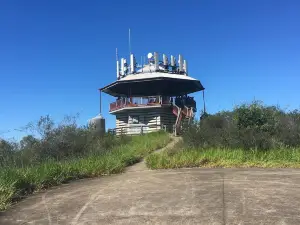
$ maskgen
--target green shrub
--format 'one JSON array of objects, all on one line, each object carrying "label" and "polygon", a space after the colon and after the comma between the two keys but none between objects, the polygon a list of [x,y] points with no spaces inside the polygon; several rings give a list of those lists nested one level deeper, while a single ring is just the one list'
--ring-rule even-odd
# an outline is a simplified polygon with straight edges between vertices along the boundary
[{"label": "green shrub", "polygon": [[131,139],[130,137],[118,137],[108,134],[101,136],[97,136],[87,127],[81,127],[76,124],[76,120],[69,117],[67,117],[60,123],[56,124],[49,116],[41,117],[37,124],[31,123],[26,128],[32,132],[32,134],[24,137],[19,143],[10,142],[4,140],[0,141],[0,168],[13,166],[18,167],[25,167],[28,165],[37,165],[44,161],[53,160],[61,160],[86,156],[92,154],[101,154],[104,152],[109,151],[115,146],[128,143]]},{"label": "green shrub", "polygon": [[[43,158],[44,156],[40,156],[43,160],[35,164],[23,164],[23,168],[16,164],[11,164],[1,168],[0,173],[0,210],[4,209],[13,201],[21,198],[34,191],[67,182],[71,180],[104,175],[122,172],[125,167],[140,161],[144,157],[151,152],[164,146],[169,142],[170,138],[167,133],[160,131],[161,132],[151,133],[146,135],[131,137],[115,137],[108,135],[99,138],[95,137],[87,140],[92,142],[85,145],[79,142],[79,146],[85,146],[81,151],[76,145],[72,145],[71,138],[65,143],[69,143],[70,150],[61,145],[55,141],[56,136],[52,139],[47,139],[51,143],[45,143],[38,152],[38,154],[45,154],[43,151],[49,150],[45,156],[49,158]],[[65,152],[58,154],[51,152],[54,146]],[[46,138],[53,134],[48,130]],[[25,156],[20,154],[14,156],[23,157]],[[69,151],[74,151],[71,155]],[[78,137],[72,136],[76,139]]]},{"label": "green shrub", "polygon": [[251,167],[274,168],[284,168],[288,167],[295,168],[300,168],[300,148],[296,149],[273,149],[268,151],[252,150],[216,148],[201,149],[193,148],[188,148],[186,149],[172,152],[171,155],[166,152],[152,154],[146,157],[146,164],[149,168],[154,169],[183,168],[181,167]]},{"label": "green shrub", "polygon": [[252,149],[267,150],[276,148],[291,147],[300,147],[300,112],[296,110],[291,112],[285,112],[278,107],[271,106],[265,106],[261,103],[256,101],[250,104],[245,104],[235,107],[234,111],[221,112],[211,115],[208,114],[199,121],[195,121],[186,131],[183,135],[183,140],[187,147],[208,148],[238,148],[247,150]]}]

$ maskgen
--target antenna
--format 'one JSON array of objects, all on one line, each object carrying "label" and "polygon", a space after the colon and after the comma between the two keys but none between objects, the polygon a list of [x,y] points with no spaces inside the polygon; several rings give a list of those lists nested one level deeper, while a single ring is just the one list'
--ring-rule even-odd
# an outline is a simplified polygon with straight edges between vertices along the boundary
[{"label": "antenna", "polygon": [[129,55],[131,55],[131,41],[130,28],[129,29]]},{"label": "antenna", "polygon": [[117,79],[119,79],[120,75],[120,67],[118,57],[118,51],[116,47],[116,65],[117,75]]},{"label": "antenna", "polygon": [[124,72],[124,58],[121,58],[121,75],[124,76],[125,75]]},{"label": "antenna", "polygon": [[158,71],[159,69],[159,56],[157,52],[154,52],[154,58],[155,70]]},{"label": "antenna", "polygon": [[182,73],[183,71],[183,58],[181,54],[179,54],[179,62],[178,60],[179,66],[179,72]]},{"label": "antenna", "polygon": [[141,63],[142,73],[143,71],[143,66],[144,68],[143,60],[143,56],[141,56]]},{"label": "antenna", "polygon": [[163,55],[163,63],[165,70],[168,70],[168,64],[169,66],[168,62],[168,59],[166,55],[164,53]]},{"label": "antenna", "polygon": [[101,89],[100,92],[100,116],[102,113],[102,102]]},{"label": "antenna", "polygon": [[135,69],[136,65],[135,58],[133,54],[131,54],[130,57],[130,71],[132,74],[135,73]]},{"label": "antenna", "polygon": [[188,70],[187,61],[185,60],[183,60],[183,70],[184,70],[186,77],[188,74]]},{"label": "antenna", "polygon": [[174,67],[176,66],[176,63],[175,58],[172,54],[171,57],[171,66]]},{"label": "antenna", "polygon": [[203,111],[204,109],[204,114],[206,114],[206,110],[205,97],[205,93],[203,89],[203,105],[204,103],[203,108],[204,106]]}]

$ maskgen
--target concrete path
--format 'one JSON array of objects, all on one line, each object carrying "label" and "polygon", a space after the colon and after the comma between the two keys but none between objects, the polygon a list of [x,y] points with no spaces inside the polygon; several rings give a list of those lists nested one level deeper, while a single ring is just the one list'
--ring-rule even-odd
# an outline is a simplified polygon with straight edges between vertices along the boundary
[{"label": "concrete path", "polygon": [[220,225],[228,224],[232,225],[269,224],[275,225],[300,224],[300,170],[286,169],[277,170],[267,169],[198,169],[159,170],[155,171],[132,167],[123,174],[114,175],[95,179],[87,179],[60,186],[31,196],[16,205],[0,216],[0,225],[27,224],[45,225],[68,224],[74,225],[119,224],[133,224],[138,225],[151,224],[188,224],[207,225],[211,224]]}]

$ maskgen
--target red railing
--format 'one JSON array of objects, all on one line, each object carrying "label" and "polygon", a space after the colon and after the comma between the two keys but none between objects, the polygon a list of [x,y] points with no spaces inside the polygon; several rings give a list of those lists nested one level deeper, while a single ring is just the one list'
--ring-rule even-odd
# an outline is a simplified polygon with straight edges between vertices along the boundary
[{"label": "red railing", "polygon": [[162,105],[166,105],[170,104],[170,98],[168,97],[164,97],[158,96],[160,97],[149,97],[131,98],[125,98],[117,100],[116,102],[110,103],[110,109],[109,107],[110,112],[113,111],[123,108],[128,107],[142,107],[147,106]]}]

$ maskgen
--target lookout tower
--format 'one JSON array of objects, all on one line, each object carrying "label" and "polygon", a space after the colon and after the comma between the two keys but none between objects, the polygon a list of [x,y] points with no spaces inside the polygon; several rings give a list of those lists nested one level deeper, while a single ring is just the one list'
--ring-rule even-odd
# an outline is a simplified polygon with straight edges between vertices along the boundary
[{"label": "lookout tower", "polygon": [[183,59],[182,55],[178,55],[178,63],[173,55],[169,59],[164,53],[160,59],[159,53],[155,52],[147,54],[148,62],[141,65],[137,65],[134,54],[130,54],[130,63],[124,57],[119,61],[117,57],[116,70],[117,80],[114,82],[100,89],[100,99],[101,97],[101,91],[115,97],[117,100],[109,105],[109,112],[116,116],[116,128],[114,130],[117,135],[122,133],[129,134],[135,134],[151,132],[160,129],[164,129],[169,132],[173,132],[176,135],[180,134],[182,125],[185,122],[189,123],[193,118],[197,109],[195,100],[188,94],[205,90],[200,81],[189,76],[187,61]]}]

